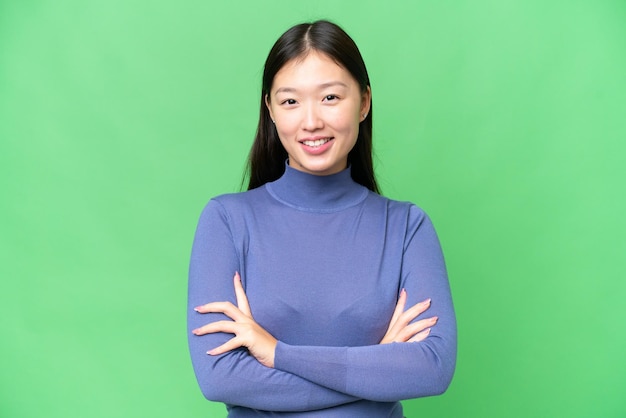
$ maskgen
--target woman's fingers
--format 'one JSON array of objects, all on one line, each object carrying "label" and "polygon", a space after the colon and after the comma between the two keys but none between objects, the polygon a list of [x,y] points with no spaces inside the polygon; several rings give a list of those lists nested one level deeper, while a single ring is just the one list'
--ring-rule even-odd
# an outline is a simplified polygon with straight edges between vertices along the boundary
[{"label": "woman's fingers", "polygon": [[236,272],[234,278],[234,286],[236,297],[238,307],[243,314],[251,317],[251,311],[249,305],[248,300],[242,285],[241,278],[238,272]]},{"label": "woman's fingers", "polygon": [[241,314],[252,317],[247,297],[243,288],[240,275],[236,272],[233,279],[237,305],[236,306],[229,302],[214,302],[199,306],[193,309],[197,312],[202,313],[223,313],[234,320],[238,320],[239,314]]},{"label": "woman's fingers", "polygon": [[238,332],[238,323],[233,321],[215,321],[217,322],[210,323],[195,329],[191,332],[196,335],[203,335],[213,333],[222,332],[226,333],[235,334]]},{"label": "woman's fingers", "polygon": [[413,322],[417,317],[422,314],[430,307],[431,299],[427,299],[412,306],[404,312],[407,296],[407,292],[403,289],[399,297],[386,334],[380,342],[381,344],[395,342],[420,341],[426,337],[428,333],[422,335],[422,332],[436,324],[437,318],[435,317]]},{"label": "woman's fingers", "polygon": [[430,334],[431,328],[427,328],[426,330],[420,332],[410,339],[409,338],[408,342],[418,342],[424,340]]},{"label": "woman's fingers", "polygon": [[429,308],[431,303],[431,299],[429,298],[412,306],[403,313],[400,319],[401,322],[405,325],[409,323]]},{"label": "woman's fingers", "polygon": [[193,334],[200,336],[215,333],[235,334],[233,338],[206,353],[210,355],[220,355],[241,347],[246,347],[253,356],[262,364],[267,367],[273,367],[275,351],[277,340],[254,320],[245,291],[242,284],[240,274],[236,272],[233,279],[237,306],[230,302],[213,302],[193,308],[199,313],[223,313],[233,321],[223,320],[210,323],[193,330]]},{"label": "woman's fingers", "polygon": [[225,343],[211,350],[207,351],[207,354],[214,356],[226,353],[235,349],[239,348],[243,345],[236,336]]},{"label": "woman's fingers", "polygon": [[[416,304],[404,312],[399,315],[392,324],[390,322],[390,327],[386,335],[387,340],[395,341],[398,333],[402,330],[416,318],[425,311],[429,308],[431,300],[427,298],[426,300]],[[397,306],[400,306],[400,299]],[[406,298],[406,291],[405,293],[405,300]],[[404,306],[404,301],[402,305]],[[395,317],[395,311],[394,314]],[[393,316],[392,319],[393,322]]]},{"label": "woman's fingers", "polygon": [[430,318],[424,319],[410,324],[404,327],[398,334],[395,341],[398,342],[410,341],[413,338],[425,330],[429,329],[437,323],[438,317],[432,317]]},{"label": "woman's fingers", "polygon": [[246,347],[253,356],[262,364],[267,367],[273,367],[275,351],[277,340],[251,318],[245,317],[242,322],[230,321],[217,321],[198,328],[192,331],[197,336],[214,333],[223,333],[234,334],[234,337],[225,343],[207,352],[207,354],[215,356],[231,351],[240,347]]},{"label": "woman's fingers", "polygon": [[407,294],[405,289],[402,289],[392,317],[388,327],[388,331],[390,331],[395,324],[398,319],[402,314],[403,313],[406,301]]},{"label": "woman's fingers", "polygon": [[230,302],[214,302],[203,305],[194,308],[195,311],[203,314],[206,313],[222,313],[235,321],[239,321],[247,317],[241,310]]}]

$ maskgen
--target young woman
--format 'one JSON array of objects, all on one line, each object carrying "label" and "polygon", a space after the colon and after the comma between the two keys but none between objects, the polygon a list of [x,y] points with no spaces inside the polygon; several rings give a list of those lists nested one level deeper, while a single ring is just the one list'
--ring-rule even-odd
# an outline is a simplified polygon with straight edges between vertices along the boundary
[{"label": "young woman", "polygon": [[225,403],[230,417],[403,417],[400,400],[439,394],[446,390],[454,373],[456,354],[456,323],[442,252],[432,224],[423,211],[411,203],[393,201],[379,195],[372,164],[372,96],[366,67],[354,42],[342,29],[326,20],[292,27],[277,40],[264,66],[259,126],[249,159],[249,191],[212,198],[201,215],[192,250],[189,282],[188,313],[189,343],[194,369],[201,389],[208,399]]}]

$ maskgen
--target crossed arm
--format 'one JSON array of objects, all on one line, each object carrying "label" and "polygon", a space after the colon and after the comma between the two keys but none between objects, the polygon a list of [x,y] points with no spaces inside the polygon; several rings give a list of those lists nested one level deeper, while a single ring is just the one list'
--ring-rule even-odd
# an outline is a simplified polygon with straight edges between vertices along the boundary
[{"label": "crossed arm", "polygon": [[[275,351],[278,341],[255,321],[249,306],[248,300],[242,285],[240,276],[237,271],[234,276],[234,284],[237,306],[229,302],[214,302],[199,306],[193,309],[199,313],[223,313],[233,321],[225,320],[213,322],[195,329],[191,332],[197,336],[221,332],[235,335],[229,340],[220,346],[210,349],[206,354],[214,356],[222,354],[241,347],[247,348],[251,355],[265,367],[274,368]],[[417,303],[405,311],[407,296],[406,290],[402,289],[401,293],[386,333],[379,344],[386,344],[396,342],[418,342],[423,340],[430,334],[430,327],[434,326],[438,318],[434,316],[411,323],[430,306],[430,299]]]},{"label": "crossed arm", "polygon": [[[251,408],[276,411],[301,411],[327,408],[360,400],[391,401],[441,393],[451,381],[456,349],[456,329],[447,280],[441,261],[428,255],[418,258],[429,262],[404,266],[401,284],[408,290],[400,292],[397,304],[386,333],[378,345],[359,347],[322,347],[290,346],[278,341],[255,321],[237,273],[230,286],[227,279],[217,288],[205,281],[204,277],[229,277],[240,263],[237,254],[224,249],[224,243],[232,242],[226,219],[214,212],[201,218],[193,254],[190,274],[189,325],[193,333],[189,337],[192,360],[200,386],[208,399]],[[423,236],[416,240],[418,246],[432,248],[434,232],[427,224]],[[209,289],[214,302],[206,304],[202,299]],[[420,318],[429,308],[438,317]],[[410,248],[406,251],[422,252],[424,248]],[[429,298],[431,294],[436,307],[431,309]],[[407,310],[407,301],[413,301]],[[439,276],[442,280],[430,280]]]}]

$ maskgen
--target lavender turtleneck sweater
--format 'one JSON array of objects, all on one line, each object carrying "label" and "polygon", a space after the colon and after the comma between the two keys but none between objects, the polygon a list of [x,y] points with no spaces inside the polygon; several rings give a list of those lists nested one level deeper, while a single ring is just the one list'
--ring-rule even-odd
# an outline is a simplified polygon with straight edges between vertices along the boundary
[{"label": "lavender turtleneck sweater", "polygon": [[[410,203],[394,201],[371,192],[351,179],[349,169],[330,176],[314,176],[287,167],[284,175],[276,181],[247,192],[219,196],[211,200],[201,214],[193,245],[189,275],[188,314],[189,345],[194,369],[202,392],[209,400],[225,402],[230,417],[403,417],[399,400],[440,394],[446,390],[454,373],[456,354],[456,323],[448,280],[440,245],[430,220],[421,209]],[[190,331],[207,323],[228,318],[221,314],[198,314],[193,307],[215,301],[235,301],[232,277],[236,270],[240,272],[255,320],[278,340],[274,369],[263,366],[243,348],[215,357],[205,354],[233,336],[225,333],[195,336]],[[386,331],[400,292],[404,287],[408,295],[407,307],[427,298],[432,298],[432,305],[420,318],[438,316],[438,322],[424,342],[378,344]]]}]

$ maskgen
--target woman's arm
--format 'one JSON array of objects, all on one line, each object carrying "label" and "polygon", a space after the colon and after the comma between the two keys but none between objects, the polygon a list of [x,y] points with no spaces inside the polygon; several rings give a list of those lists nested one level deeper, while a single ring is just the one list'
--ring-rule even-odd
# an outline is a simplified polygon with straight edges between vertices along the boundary
[{"label": "woman's arm", "polygon": [[[214,302],[199,306],[193,309],[199,313],[222,313],[231,319],[213,322],[192,330],[193,334],[198,336],[215,333],[222,333],[233,334],[232,338],[220,346],[210,350],[206,353],[213,356],[223,354],[238,348],[245,348],[263,365],[270,368],[274,368],[275,351],[278,341],[273,336],[257,323],[252,314],[246,294],[242,284],[240,275],[237,271],[234,276],[234,289],[237,301],[236,306],[230,302]],[[417,342],[422,341],[429,335],[432,326],[436,325],[437,317],[432,317],[412,322],[430,306],[430,299],[421,302],[405,310],[407,295],[406,290],[402,289],[395,310],[389,324],[388,329],[380,344],[387,344],[395,342]]]},{"label": "woman's arm", "polygon": [[[247,349],[251,355],[264,366],[273,368],[278,341],[254,320],[238,273],[234,277],[234,287],[237,298],[237,307],[229,302],[214,302],[194,308],[198,313],[223,313],[232,320],[217,321],[208,324],[191,331],[196,335],[204,335],[218,332],[232,334],[233,336],[230,340],[220,346],[208,351],[208,355],[221,355],[242,347]],[[425,340],[430,333],[431,327],[435,325],[437,318],[432,317],[412,322],[417,316],[425,311],[430,306],[430,300],[423,301],[404,311],[407,295],[405,289],[401,293],[387,332],[380,344],[401,343],[415,343]],[[335,367],[341,361],[331,360]]]},{"label": "woman's arm", "polygon": [[[402,285],[407,291],[401,292],[398,305],[387,334],[382,341],[388,345],[349,348],[290,346],[279,342],[276,346],[276,367],[337,391],[361,398],[378,401],[391,401],[439,394],[446,390],[453,374],[456,352],[456,327],[448,283],[439,243],[430,222],[421,211],[414,210],[409,218],[402,268]],[[428,316],[435,314],[436,318],[419,318],[411,324],[406,325],[430,306],[430,302],[416,303],[415,299],[420,299],[427,295],[434,295],[434,309],[429,309]],[[234,322],[222,322],[222,331],[233,332]],[[402,315],[403,306],[407,300],[415,304]],[[233,340],[248,346],[256,342],[249,339],[245,343],[239,336]],[[444,320],[431,329],[438,317]],[[229,317],[237,322],[238,318],[229,311]],[[394,341],[414,341],[405,343],[390,343]]]},{"label": "woman's arm", "polygon": [[425,317],[438,317],[437,322],[425,340],[418,342],[394,343],[363,347],[330,347],[294,346],[278,342],[275,355],[275,367],[332,389],[360,398],[377,401],[392,401],[441,394],[447,389],[453,376],[456,360],[456,322],[444,260],[437,236],[430,220],[421,210],[413,206],[409,212],[402,267],[401,287],[407,291],[407,306],[412,306],[428,298],[432,300],[426,316],[416,318],[421,321]]},{"label": "woman's arm", "polygon": [[228,224],[228,215],[217,201],[211,201],[201,215],[194,241],[190,265],[188,295],[188,338],[192,362],[200,388],[207,399],[257,409],[277,411],[297,411],[321,409],[355,401],[356,398],[311,382],[291,373],[266,367],[261,364],[244,348],[235,349],[221,356],[211,356],[206,352],[225,343],[233,337],[229,334],[220,333],[197,336],[191,331],[209,323],[231,319],[220,313],[203,314],[196,312],[194,308],[212,301],[225,301],[237,304],[232,280],[233,272],[243,269]]}]

